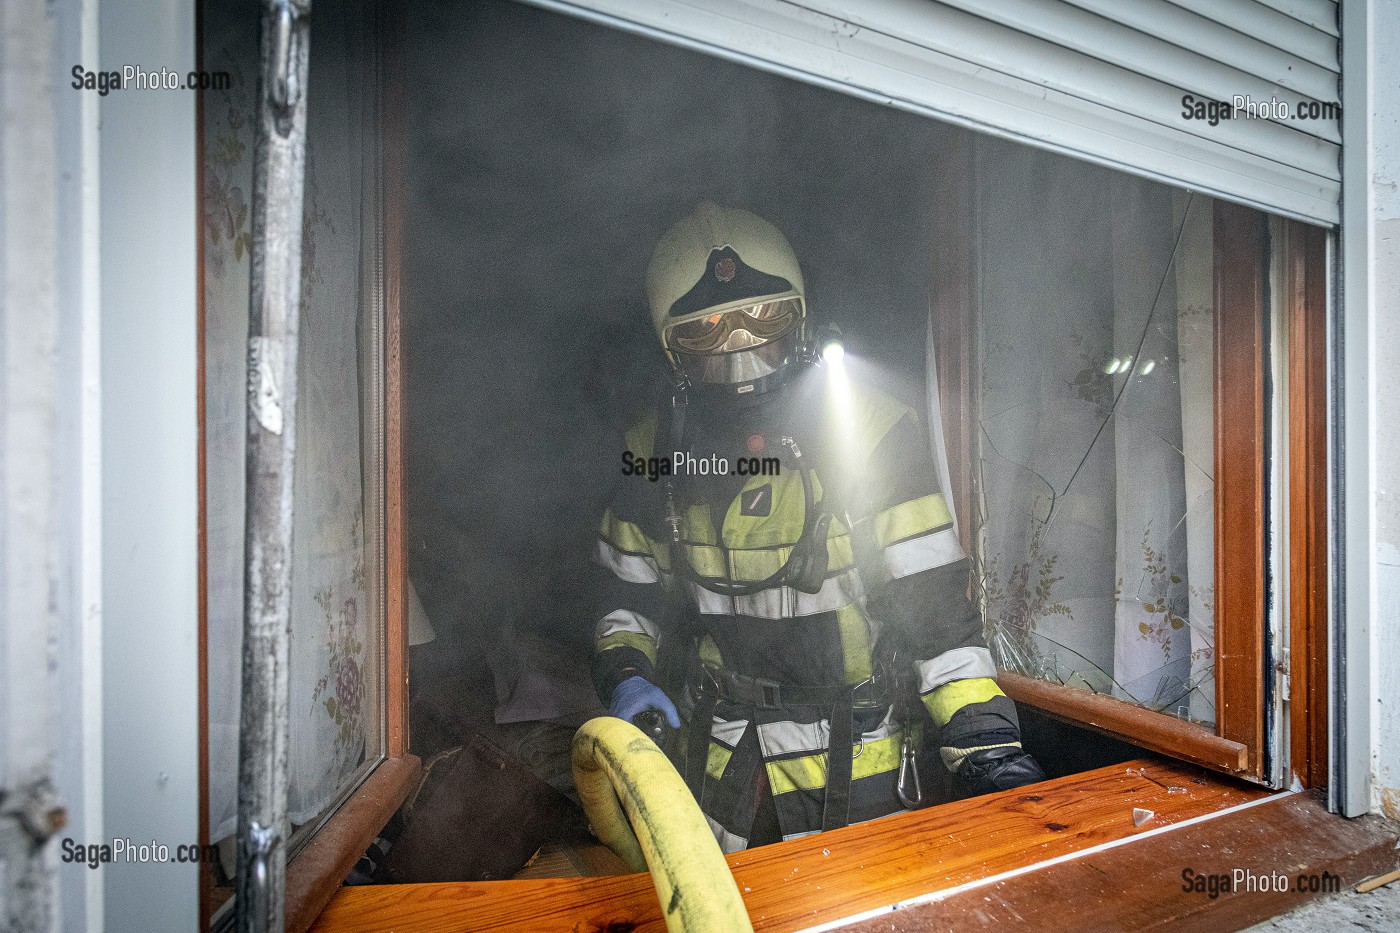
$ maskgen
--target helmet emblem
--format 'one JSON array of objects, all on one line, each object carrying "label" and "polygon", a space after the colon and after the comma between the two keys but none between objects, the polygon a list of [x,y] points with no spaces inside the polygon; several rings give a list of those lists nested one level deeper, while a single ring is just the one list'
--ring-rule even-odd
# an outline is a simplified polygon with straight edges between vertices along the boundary
[{"label": "helmet emblem", "polygon": [[737,271],[736,263],[732,257],[726,256],[717,262],[714,269],[715,275],[720,282],[727,283],[731,281],[735,278]]}]

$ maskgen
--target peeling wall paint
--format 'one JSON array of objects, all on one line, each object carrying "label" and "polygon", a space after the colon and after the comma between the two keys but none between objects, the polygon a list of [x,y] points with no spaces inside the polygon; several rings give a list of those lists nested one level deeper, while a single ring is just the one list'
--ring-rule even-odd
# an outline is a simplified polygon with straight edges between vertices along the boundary
[{"label": "peeling wall paint", "polygon": [[54,912],[57,875],[53,848],[48,846],[57,802],[53,797],[55,706],[49,641],[59,622],[53,603],[58,581],[49,546],[54,533],[57,399],[56,368],[58,328],[55,253],[54,95],[47,79],[53,30],[39,2],[6,4],[0,12],[0,200],[0,353],[4,367],[0,372],[0,930],[50,931],[60,928]]}]

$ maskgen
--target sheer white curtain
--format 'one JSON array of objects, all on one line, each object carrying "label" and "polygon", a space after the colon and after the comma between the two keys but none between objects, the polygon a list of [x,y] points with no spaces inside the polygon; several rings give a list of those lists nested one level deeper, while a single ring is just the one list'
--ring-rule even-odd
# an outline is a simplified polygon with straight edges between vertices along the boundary
[{"label": "sheer white curtain", "polygon": [[1188,545],[1188,619],[1192,629],[1189,717],[1206,723],[1215,721],[1214,670],[1214,566],[1215,558],[1214,485],[1214,366],[1213,243],[1212,204],[1206,197],[1186,198],[1179,191],[1174,198],[1174,221],[1182,230],[1174,268],[1177,304],[1177,331],[1186,513],[1185,528]]},{"label": "sheer white curtain", "polygon": [[[362,305],[374,292],[361,284],[363,230],[373,228],[373,200],[362,198],[362,115],[365,101],[356,72],[358,32],[350,16],[325,13],[313,33],[303,257],[292,584],[289,811],[293,824],[307,823],[324,809],[368,756],[378,755],[380,657],[377,558],[372,526],[367,533],[362,478],[362,385],[368,377],[360,346]],[[209,682],[210,829],[214,842],[236,829],[243,570],[245,385],[258,20],[255,10],[214,5],[206,12],[205,53],[211,69],[230,71],[234,87],[206,97],[204,135],[206,448]]]},{"label": "sheer white curtain", "polygon": [[1001,665],[1041,678],[1085,687],[1198,720],[1213,721],[1213,505],[1209,200],[1097,167],[986,139],[977,158],[980,371],[975,454],[978,583]]}]

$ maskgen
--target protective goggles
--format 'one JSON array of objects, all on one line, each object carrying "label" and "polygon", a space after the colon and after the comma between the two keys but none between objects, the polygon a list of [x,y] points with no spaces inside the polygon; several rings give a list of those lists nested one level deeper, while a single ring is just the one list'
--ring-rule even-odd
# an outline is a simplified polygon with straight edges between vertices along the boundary
[{"label": "protective goggles", "polygon": [[765,344],[784,335],[799,323],[803,314],[802,298],[793,296],[759,303],[709,315],[675,325],[667,333],[667,344],[673,351],[692,354],[718,354],[748,349]]}]

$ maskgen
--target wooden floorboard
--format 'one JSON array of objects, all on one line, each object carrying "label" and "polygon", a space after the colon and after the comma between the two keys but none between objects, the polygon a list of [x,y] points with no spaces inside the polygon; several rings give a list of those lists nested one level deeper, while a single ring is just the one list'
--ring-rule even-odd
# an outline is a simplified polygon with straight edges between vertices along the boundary
[{"label": "wooden floorboard", "polygon": [[[757,931],[793,931],[838,921],[901,902],[1214,813],[1267,796],[1266,791],[1177,762],[1147,759],[1052,780],[1028,789],[957,802],[737,854],[728,858]],[[497,931],[501,930],[660,931],[665,928],[649,876],[642,874],[615,877],[343,888],[312,928],[319,933],[356,933],[360,931]],[[1135,808],[1154,813],[1140,826],[1133,825]]]}]

